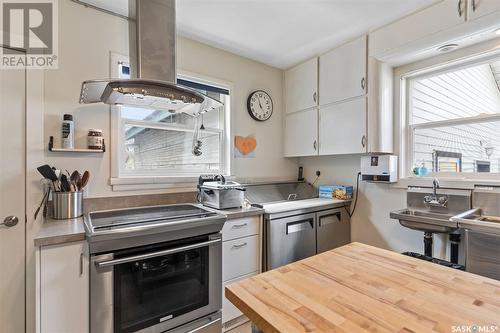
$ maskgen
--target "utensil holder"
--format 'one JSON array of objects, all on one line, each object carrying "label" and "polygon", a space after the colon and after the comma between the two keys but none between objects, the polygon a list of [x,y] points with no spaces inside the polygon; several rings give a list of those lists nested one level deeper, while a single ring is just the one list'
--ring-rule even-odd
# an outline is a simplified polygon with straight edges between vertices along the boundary
[{"label": "utensil holder", "polygon": [[53,208],[53,219],[69,219],[79,217],[83,215],[83,191],[76,192],[52,192]]}]

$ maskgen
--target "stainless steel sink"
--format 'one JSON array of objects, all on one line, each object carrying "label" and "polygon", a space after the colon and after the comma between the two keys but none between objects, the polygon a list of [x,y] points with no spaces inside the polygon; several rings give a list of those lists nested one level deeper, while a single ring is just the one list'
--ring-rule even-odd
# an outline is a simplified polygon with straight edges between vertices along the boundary
[{"label": "stainless steel sink", "polygon": [[450,220],[456,223],[461,228],[474,231],[493,234],[500,235],[500,217],[492,216],[485,215],[486,212],[479,208],[473,209],[453,217]]},{"label": "stainless steel sink", "polygon": [[450,218],[471,208],[471,190],[444,189],[439,187],[439,182],[435,179],[433,188],[409,187],[407,193],[407,208],[396,211],[390,213],[390,217],[399,221],[400,224],[406,227],[428,233],[445,233],[450,234],[458,229],[458,225],[456,221],[450,221]]},{"label": "stainless steel sink", "polygon": [[450,233],[456,230],[458,227],[457,223],[449,220],[452,216],[445,214],[435,213],[424,211],[405,209],[400,210],[389,213],[391,218],[399,220],[399,223],[403,226],[416,230],[433,233]]}]

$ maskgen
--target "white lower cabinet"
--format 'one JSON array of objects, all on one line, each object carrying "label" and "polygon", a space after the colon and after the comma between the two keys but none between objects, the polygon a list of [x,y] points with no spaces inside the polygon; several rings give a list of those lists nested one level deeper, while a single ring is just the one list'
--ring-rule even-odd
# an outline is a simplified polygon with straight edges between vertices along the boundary
[{"label": "white lower cabinet", "polygon": [[[224,297],[223,298],[223,302],[222,323],[226,323],[242,315],[242,312],[228,300]],[[258,271],[257,271],[250,274],[246,275],[224,282],[223,286],[225,289],[225,286],[239,281],[253,276],[259,273]]]},{"label": "white lower cabinet", "polygon": [[37,249],[37,260],[36,264],[37,272],[37,333],[89,333],[89,272],[88,255],[85,242],[74,242],[66,244],[46,246],[42,246]]},{"label": "white lower cabinet", "polygon": [[366,97],[361,97],[344,102],[320,107],[319,134],[319,155],[357,154],[362,153],[366,153],[367,140],[366,136],[367,130],[367,120]]},{"label": "white lower cabinet", "polygon": [[239,276],[251,273],[259,269],[259,264],[260,260],[259,255],[260,251],[259,246],[259,235],[255,235],[224,242],[223,243],[223,281],[227,281]]},{"label": "white lower cabinet", "polygon": [[285,138],[284,142],[285,146],[284,149],[286,157],[309,156],[317,155],[318,135],[318,112],[316,108],[285,114]]},{"label": "white lower cabinet", "polygon": [[239,320],[242,314],[232,303],[225,298],[224,291],[225,286],[232,283],[257,274],[261,271],[262,263],[262,255],[261,251],[262,245],[262,220],[261,216],[255,216],[236,219],[231,219],[226,222],[223,228],[222,233],[223,242],[222,247],[222,272],[223,280],[222,313],[222,321],[225,329],[231,328],[235,324],[231,321],[235,320],[239,323],[246,319],[243,317]]}]

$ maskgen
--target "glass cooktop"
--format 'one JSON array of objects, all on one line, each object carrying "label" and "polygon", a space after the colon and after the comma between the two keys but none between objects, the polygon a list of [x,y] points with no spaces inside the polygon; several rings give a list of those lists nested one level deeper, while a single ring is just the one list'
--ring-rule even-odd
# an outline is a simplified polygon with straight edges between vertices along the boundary
[{"label": "glass cooktop", "polygon": [[132,208],[104,211],[98,211],[89,213],[87,218],[91,228],[95,231],[110,230],[148,224],[161,223],[172,223],[184,220],[189,220],[202,218],[217,215],[217,213],[195,205],[189,204],[180,204],[178,205],[170,205],[146,207]]}]

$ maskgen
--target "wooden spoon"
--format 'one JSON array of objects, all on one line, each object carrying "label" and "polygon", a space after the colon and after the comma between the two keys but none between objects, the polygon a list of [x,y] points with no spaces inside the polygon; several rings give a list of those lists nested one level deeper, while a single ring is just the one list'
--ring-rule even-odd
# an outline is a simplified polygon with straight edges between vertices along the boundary
[{"label": "wooden spoon", "polygon": [[70,175],[70,178],[71,184],[74,189],[74,191],[78,191],[80,186],[79,185],[81,182],[81,177],[80,173],[76,170]]},{"label": "wooden spoon", "polygon": [[79,185],[79,190],[83,190],[88,183],[90,177],[90,173],[87,171],[86,170],[83,174],[82,178],[81,176],[81,181]]}]

